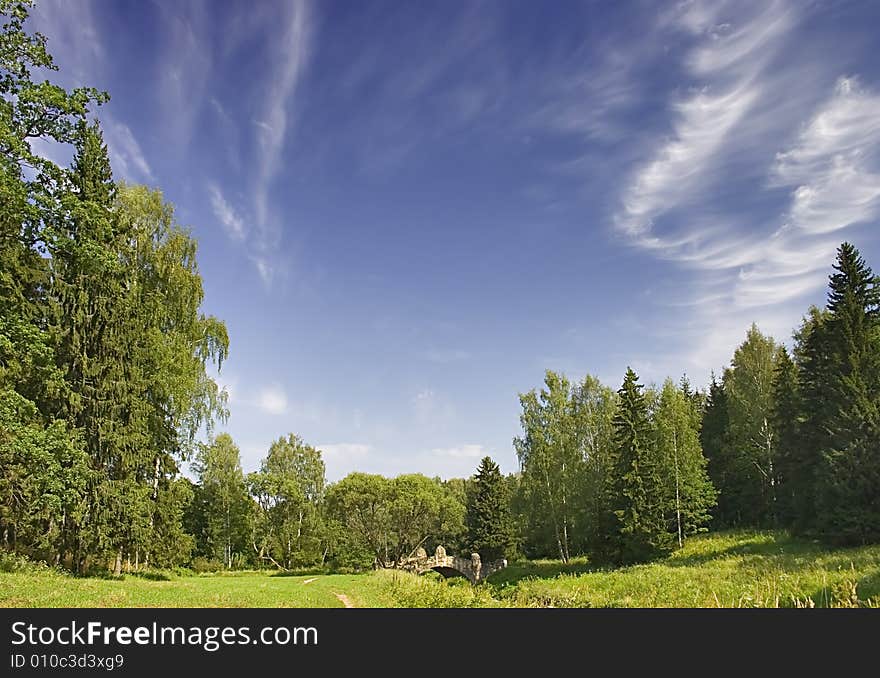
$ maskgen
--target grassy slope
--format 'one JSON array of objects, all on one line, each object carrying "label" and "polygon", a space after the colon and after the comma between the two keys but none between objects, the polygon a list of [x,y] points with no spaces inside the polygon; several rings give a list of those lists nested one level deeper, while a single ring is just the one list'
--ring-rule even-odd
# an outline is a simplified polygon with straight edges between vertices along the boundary
[{"label": "grassy slope", "polygon": [[729,532],[692,539],[679,553],[655,563],[616,570],[591,571],[585,559],[564,566],[557,561],[537,561],[514,564],[491,578],[489,584],[475,589],[462,580],[443,581],[439,577],[418,577],[400,572],[383,571],[361,575],[274,576],[261,573],[175,577],[158,581],[129,575],[121,579],[78,579],[50,571],[0,573],[0,606],[23,607],[204,607],[342,607],[336,594],[345,594],[356,607],[600,606],[681,607],[706,606],[766,606],[847,604],[853,601],[854,591],[861,603],[871,599],[880,603],[880,545],[853,549],[828,551],[813,543],[791,539],[783,534],[763,532]]},{"label": "grassy slope", "polygon": [[860,601],[880,602],[880,545],[848,549],[828,550],[815,543],[793,539],[782,533],[758,532],[727,532],[691,539],[680,552],[658,562],[610,571],[589,571],[585,561],[569,564],[567,573],[560,571],[559,564],[551,561],[530,563],[524,567],[514,566],[498,574],[493,580],[498,596],[510,605],[677,607],[817,606],[838,605],[854,602],[853,587]]}]

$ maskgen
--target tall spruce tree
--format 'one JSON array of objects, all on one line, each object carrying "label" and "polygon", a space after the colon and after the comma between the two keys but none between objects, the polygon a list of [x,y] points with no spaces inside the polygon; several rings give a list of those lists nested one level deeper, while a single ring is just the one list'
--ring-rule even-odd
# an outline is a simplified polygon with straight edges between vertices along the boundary
[{"label": "tall spruce tree", "polygon": [[507,486],[497,464],[488,456],[482,459],[469,489],[467,500],[465,522],[469,548],[478,553],[484,561],[494,560],[511,556],[514,541]]},{"label": "tall spruce tree", "polygon": [[6,546],[59,564],[71,526],[81,519],[82,499],[89,474],[82,438],[57,408],[58,402],[67,399],[68,385],[57,365],[53,335],[49,328],[51,311],[47,293],[50,257],[46,256],[62,209],[59,199],[71,191],[69,177],[60,166],[34,152],[33,141],[40,139],[67,144],[77,142],[91,105],[105,102],[108,96],[90,87],[67,91],[47,80],[35,82],[34,72],[57,71],[42,34],[28,34],[25,29],[31,3],[0,0],[0,541]]},{"label": "tall spruce tree", "polygon": [[622,386],[618,391],[618,409],[614,421],[616,455],[615,476],[612,486],[611,509],[610,555],[619,562],[638,562],[660,555],[672,549],[673,535],[667,530],[664,500],[665,491],[660,460],[656,448],[645,395],[634,371],[628,367]]},{"label": "tall spruce tree", "polygon": [[800,442],[788,450],[789,456],[786,461],[788,492],[794,501],[791,529],[797,533],[807,534],[815,531],[817,516],[816,498],[818,487],[818,477],[823,451],[830,447],[830,432],[828,427],[834,403],[829,391],[829,384],[832,360],[828,344],[829,334],[829,311],[812,306],[795,333],[794,357],[798,373],[797,387],[800,403]]},{"label": "tall spruce tree", "polygon": [[736,472],[734,451],[730,438],[730,423],[727,394],[723,386],[723,382],[719,382],[713,373],[710,384],[700,428],[700,443],[708,462],[708,473],[713,485],[718,491],[718,497],[713,524],[717,526],[728,526],[736,523],[738,515],[735,498],[729,489],[733,486]]},{"label": "tall spruce tree", "polygon": [[817,529],[827,540],[842,543],[863,543],[880,539],[880,386],[880,283],[854,246],[845,242],[839,248],[830,281],[826,343],[830,364],[825,376],[827,388],[834,405],[828,408],[825,427],[828,432],[827,447],[821,450],[821,462],[818,468]]},{"label": "tall spruce tree", "polygon": [[795,524],[798,516],[807,510],[805,504],[807,500],[803,495],[800,488],[812,482],[811,477],[801,477],[804,472],[810,473],[800,461],[802,444],[801,435],[801,406],[798,382],[798,370],[787,349],[783,346],[778,353],[773,386],[773,399],[772,422],[776,450],[778,489],[778,512],[781,524],[791,527]]}]

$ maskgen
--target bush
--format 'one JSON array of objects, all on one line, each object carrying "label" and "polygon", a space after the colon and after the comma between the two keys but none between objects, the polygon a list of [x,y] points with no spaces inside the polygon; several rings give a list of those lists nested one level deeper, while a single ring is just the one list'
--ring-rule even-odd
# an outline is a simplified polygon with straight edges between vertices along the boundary
[{"label": "bush", "polygon": [[196,573],[215,573],[225,568],[222,563],[216,560],[212,560],[202,557],[196,557],[191,564],[191,569]]},{"label": "bush", "polygon": [[17,572],[44,573],[55,570],[43,561],[34,561],[23,555],[4,551],[0,553],[0,572],[9,573]]}]

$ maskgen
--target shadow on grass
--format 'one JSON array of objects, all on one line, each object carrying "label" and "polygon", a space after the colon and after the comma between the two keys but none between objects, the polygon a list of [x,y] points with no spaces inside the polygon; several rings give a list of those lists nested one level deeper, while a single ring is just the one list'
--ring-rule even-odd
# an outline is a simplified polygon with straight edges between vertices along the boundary
[{"label": "shadow on grass", "polygon": [[661,561],[665,566],[674,567],[687,567],[703,565],[716,560],[741,556],[774,557],[784,558],[792,564],[804,556],[818,556],[826,551],[820,543],[793,539],[788,535],[784,533],[775,534],[771,540],[766,540],[766,533],[762,535],[755,535],[754,540],[736,544],[728,547],[708,551],[687,556],[673,555]]},{"label": "shadow on grass", "polygon": [[498,586],[514,585],[525,579],[544,578],[554,578],[560,575],[577,575],[602,569],[592,565],[585,559],[578,559],[565,563],[558,561],[518,561],[512,563],[506,568],[489,576],[486,581],[491,584]]},{"label": "shadow on grass", "polygon": [[148,571],[144,572],[134,572],[127,575],[128,576],[134,577],[151,581],[171,581],[172,577],[167,573],[159,571]]},{"label": "shadow on grass", "polygon": [[880,567],[877,570],[861,578],[858,582],[858,594],[861,599],[880,599]]}]

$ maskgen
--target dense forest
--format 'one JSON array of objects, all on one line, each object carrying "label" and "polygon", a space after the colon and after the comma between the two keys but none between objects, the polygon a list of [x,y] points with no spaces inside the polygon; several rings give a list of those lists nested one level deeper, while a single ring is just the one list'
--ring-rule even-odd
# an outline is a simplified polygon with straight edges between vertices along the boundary
[{"label": "dense forest", "polygon": [[[245,475],[235,441],[214,429],[227,416],[225,395],[207,371],[221,368],[230,348],[224,323],[201,312],[203,293],[193,236],[176,222],[173,209],[158,190],[114,181],[96,109],[109,96],[92,88],[64,89],[36,77],[55,68],[42,36],[25,31],[29,2],[0,2],[0,421],[0,548],[79,572],[185,565],[197,569],[324,566],[353,569],[390,566],[419,549],[442,544],[452,552],[478,552],[486,559],[517,556],[568,559],[585,553],[597,562],[624,563],[649,560],[679,548],[692,534],[728,526],[778,527],[840,545],[880,542],[880,282],[851,243],[839,246],[825,308],[809,308],[789,348],[752,325],[726,368],[702,390],[683,378],[645,387],[630,369],[616,391],[590,375],[577,383],[549,370],[541,387],[520,395],[522,433],[513,441],[520,471],[506,476],[486,457],[471,478],[443,480],[416,474],[390,478],[356,472],[328,486],[320,451],[291,432],[273,441],[258,471]],[[72,146],[73,162],[63,168],[34,152],[37,139]],[[192,462],[194,481],[182,474],[183,464]]]}]

